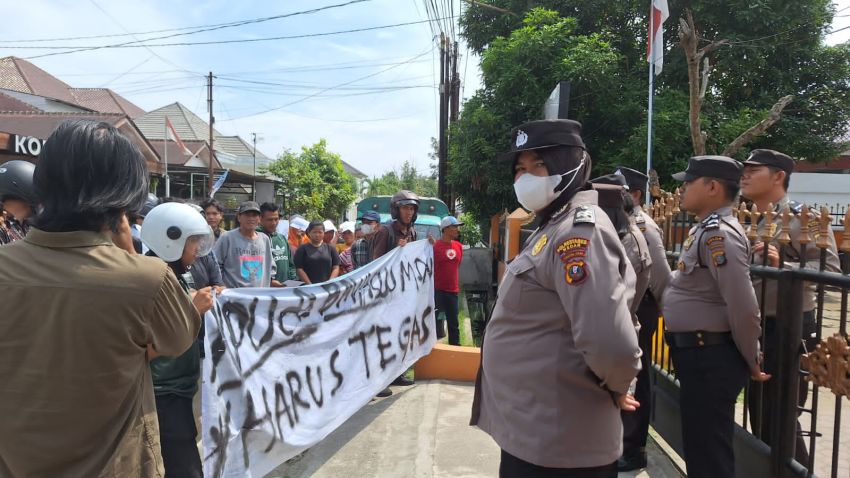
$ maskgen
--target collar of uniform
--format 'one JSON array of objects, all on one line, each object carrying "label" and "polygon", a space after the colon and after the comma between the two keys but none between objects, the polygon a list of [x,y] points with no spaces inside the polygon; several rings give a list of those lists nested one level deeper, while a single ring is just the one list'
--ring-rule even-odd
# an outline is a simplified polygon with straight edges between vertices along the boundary
[{"label": "collar of uniform", "polygon": [[112,247],[113,243],[108,234],[89,231],[46,232],[36,228],[32,228],[25,238],[26,242],[39,246],[53,248],[65,248],[86,247],[107,245]]},{"label": "collar of uniform", "polygon": [[576,193],[563,209],[555,213],[549,221],[551,223],[567,217],[567,213],[582,205],[598,205],[598,192],[595,190],[584,190]]},{"label": "collar of uniform", "polygon": [[732,215],[732,207],[730,206],[725,206],[727,207],[722,207],[717,209],[713,211],[708,215],[705,217],[709,217],[714,214],[715,214],[721,217],[730,216]]},{"label": "collar of uniform", "polygon": [[774,207],[774,212],[781,213],[789,203],[790,199],[787,194],[785,195],[784,195],[780,201],[778,201]]}]

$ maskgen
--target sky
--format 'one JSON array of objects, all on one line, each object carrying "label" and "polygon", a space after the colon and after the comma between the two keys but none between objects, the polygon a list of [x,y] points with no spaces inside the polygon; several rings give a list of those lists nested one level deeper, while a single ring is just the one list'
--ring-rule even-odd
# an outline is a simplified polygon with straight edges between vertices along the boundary
[{"label": "sky", "polygon": [[[250,141],[254,132],[258,137],[258,149],[270,157],[327,139],[329,149],[340,154],[342,159],[370,176],[378,176],[411,160],[420,171],[428,172],[432,137],[438,134],[437,108],[439,65],[435,37],[440,28],[429,23],[426,5],[436,5],[446,17],[467,6],[464,0],[290,0],[274,2],[255,0],[109,0],[31,0],[7,6],[3,30],[0,34],[0,56],[14,55],[26,59],[74,87],[109,87],[147,111],[178,101],[203,118],[207,118],[205,74],[214,72],[214,110],[217,130],[226,135],[237,134]],[[101,46],[148,39],[148,43],[177,43],[234,40],[239,43],[102,49],[69,53],[55,48],[25,49],[20,46]],[[468,98],[481,86],[478,58],[467,50],[459,37],[462,96]],[[839,0],[833,31],[848,27],[827,37],[828,44],[850,41],[850,0]],[[320,11],[187,35],[194,27],[289,14],[325,8]],[[95,38],[32,42],[36,40],[105,35],[124,35]],[[264,38],[303,35],[310,37],[259,41],[250,41]],[[328,35],[321,34],[376,27],[372,30]],[[442,29],[450,33],[453,20],[445,19]],[[423,23],[384,28],[389,25],[413,22]],[[152,39],[180,33],[178,37]],[[65,54],[34,57],[59,52]]]},{"label": "sky", "polygon": [[[404,161],[412,161],[421,172],[429,172],[430,138],[437,136],[439,56],[437,48],[425,4],[437,3],[446,17],[459,12],[461,0],[294,0],[276,2],[247,0],[151,0],[147,1],[103,0],[33,0],[9,5],[0,39],[0,55],[22,57],[74,87],[109,87],[147,111],[178,101],[206,120],[206,73],[213,71],[215,129],[226,135],[238,134],[249,142],[256,132],[259,151],[276,158],[284,149],[298,150],[326,138],[330,150],[340,154],[343,160],[372,177],[400,167]],[[183,33],[193,30],[146,32],[225,23],[300,12],[328,7],[321,11],[147,42],[152,43],[175,43],[235,40],[244,42],[227,44],[100,49],[33,58],[39,55],[68,51],[55,49],[23,49],[18,46],[90,46],[111,45]],[[460,74],[462,78],[462,97],[470,97],[479,86],[478,58],[471,56],[461,42]],[[356,32],[269,41],[244,41],[271,37],[312,35],[414,22],[422,23]],[[98,35],[125,35],[111,37],[37,42],[31,40],[94,36]],[[442,28],[449,32],[453,21],[446,19]]]}]

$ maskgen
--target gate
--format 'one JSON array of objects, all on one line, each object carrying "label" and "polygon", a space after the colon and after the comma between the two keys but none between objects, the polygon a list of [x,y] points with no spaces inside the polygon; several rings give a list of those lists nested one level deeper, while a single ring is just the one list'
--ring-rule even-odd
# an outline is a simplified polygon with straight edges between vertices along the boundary
[{"label": "gate", "polygon": [[[808,217],[808,209],[804,206],[799,216],[801,223],[800,263],[787,263],[791,212],[786,207],[778,237],[780,260],[779,268],[768,267],[766,254],[763,263],[751,264],[751,276],[761,281],[756,290],[762,309],[762,343],[768,328],[773,335],[768,342],[777,346],[770,356],[775,369],[768,384],[750,382],[739,399],[736,408],[735,453],[737,477],[850,477],[850,426],[842,427],[842,414],[850,414],[850,346],[847,329],[848,293],[850,286],[850,233],[838,235],[839,262],[830,251],[830,210],[821,209],[821,221]],[[652,426],[678,454],[683,456],[679,402],[679,387],[663,333],[663,318],[659,318],[659,328],[653,341],[651,379],[653,395]],[[694,219],[679,209],[679,195],[667,193],[648,210],[664,232],[668,261],[675,264]],[[763,214],[742,204],[735,211],[752,244],[771,241],[777,229],[757,226],[763,217],[769,225],[775,216],[772,208]],[[804,315],[804,294],[810,294],[813,288],[816,300],[814,310]],[[844,232],[850,232],[850,210],[843,218]],[[776,294],[767,294],[768,287],[776,287]],[[766,318],[765,310],[770,304],[773,311]],[[820,259],[807,261],[806,256]]]}]

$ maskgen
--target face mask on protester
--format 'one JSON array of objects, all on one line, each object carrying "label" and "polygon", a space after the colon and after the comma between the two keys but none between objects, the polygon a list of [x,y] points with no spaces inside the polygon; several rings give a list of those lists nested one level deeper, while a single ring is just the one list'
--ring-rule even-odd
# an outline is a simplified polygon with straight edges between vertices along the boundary
[{"label": "face mask on protester", "polygon": [[[520,204],[526,209],[535,212],[543,209],[550,204],[568,189],[585,163],[586,155],[583,155],[579,165],[573,169],[559,175],[553,175],[544,177],[540,176],[536,176],[529,173],[524,173],[514,184],[515,193]],[[572,173],[572,176],[567,184],[558,193],[554,190],[560,183],[563,177]]]},{"label": "face mask on protester", "polygon": [[365,224],[361,225],[361,232],[365,235],[371,234],[373,231],[373,226],[369,224]]}]

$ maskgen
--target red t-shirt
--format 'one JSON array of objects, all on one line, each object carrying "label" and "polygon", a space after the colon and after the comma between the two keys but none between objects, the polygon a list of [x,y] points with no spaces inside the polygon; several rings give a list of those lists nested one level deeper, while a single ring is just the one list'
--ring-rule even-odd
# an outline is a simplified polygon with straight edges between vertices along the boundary
[{"label": "red t-shirt", "polygon": [[463,255],[463,251],[461,243],[457,241],[451,241],[451,243],[441,240],[437,240],[434,245],[434,252],[435,264],[434,279],[435,289],[439,291],[455,293],[459,293],[459,268]]}]

